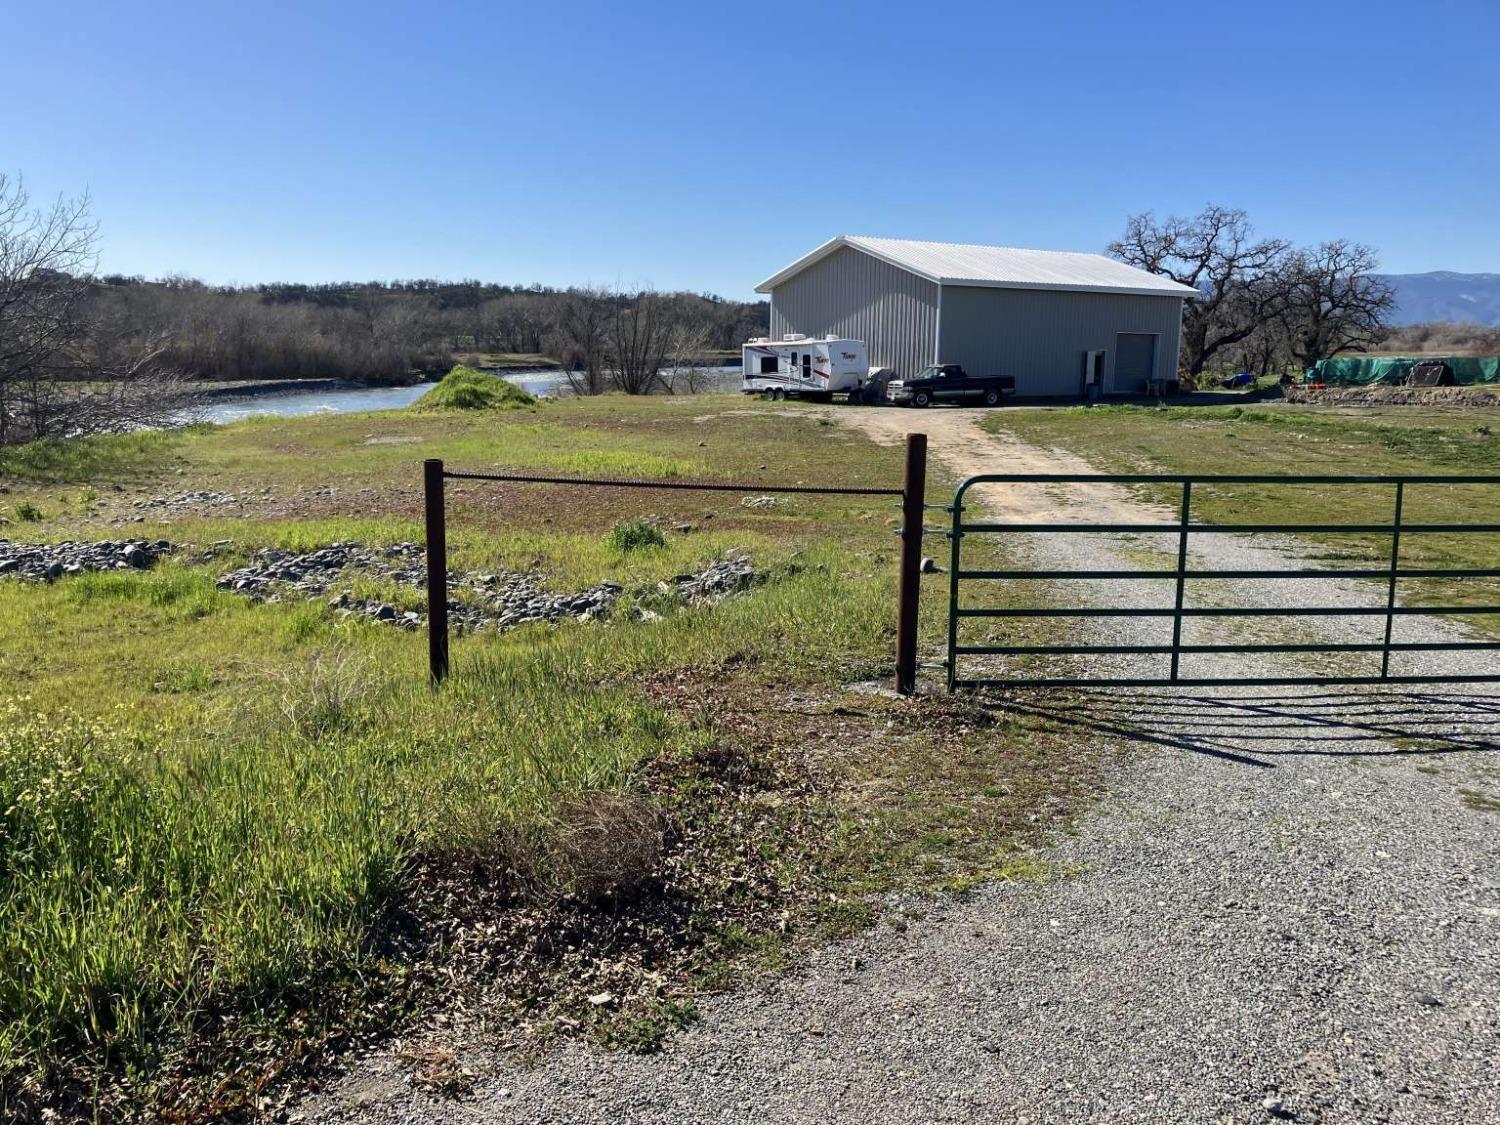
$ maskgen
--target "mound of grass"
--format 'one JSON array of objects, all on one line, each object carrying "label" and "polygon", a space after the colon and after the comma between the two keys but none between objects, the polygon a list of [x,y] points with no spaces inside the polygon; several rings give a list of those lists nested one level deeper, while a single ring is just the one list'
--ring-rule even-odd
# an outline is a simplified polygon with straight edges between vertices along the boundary
[{"label": "mound of grass", "polygon": [[154,472],[161,472],[182,446],[184,438],[205,435],[216,428],[205,423],[166,430],[146,431],[63,440],[46,439],[10,446],[0,446],[0,478],[48,483],[133,479]]},{"label": "mound of grass", "polygon": [[667,546],[666,537],[659,528],[649,522],[636,520],[619,522],[614,525],[606,536],[606,542],[609,547],[623,554],[644,550],[663,548]]},{"label": "mound of grass", "polygon": [[423,411],[448,410],[493,410],[535,407],[538,399],[526,391],[504,380],[462,365],[452,368],[437,385],[414,404],[412,409]]}]

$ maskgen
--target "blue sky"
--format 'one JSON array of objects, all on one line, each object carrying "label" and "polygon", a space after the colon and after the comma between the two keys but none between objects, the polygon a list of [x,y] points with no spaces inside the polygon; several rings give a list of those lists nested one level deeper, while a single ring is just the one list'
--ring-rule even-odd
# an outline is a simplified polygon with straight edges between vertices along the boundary
[{"label": "blue sky", "polygon": [[37,2],[10,5],[0,55],[8,89],[0,104],[0,168],[22,172],[35,197],[90,190],[103,236],[102,269],[152,276],[178,272],[217,282],[469,276],[512,283],[657,285],[740,296],[792,258],[838,232],[1097,251],[1134,211],[1193,212],[1209,201],[1246,208],[1259,230],[1306,242],[1343,235],[1374,244],[1389,271],[1500,271],[1500,17],[1493,3],[939,3],[799,4],[343,2]]}]

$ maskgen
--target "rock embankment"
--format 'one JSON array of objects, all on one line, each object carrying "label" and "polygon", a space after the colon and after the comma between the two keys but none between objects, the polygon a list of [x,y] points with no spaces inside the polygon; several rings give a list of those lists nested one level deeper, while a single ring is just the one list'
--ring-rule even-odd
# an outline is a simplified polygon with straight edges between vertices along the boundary
[{"label": "rock embankment", "polygon": [[1382,385],[1348,386],[1308,386],[1295,385],[1284,388],[1286,401],[1299,404],[1341,406],[1371,406],[1404,405],[1450,407],[1492,407],[1500,404],[1500,388],[1493,390],[1470,387],[1417,387]]},{"label": "rock embankment", "polygon": [[[392,601],[356,593],[355,581],[382,583],[413,592],[425,589],[424,547],[410,541],[372,548],[355,542],[336,542],[308,553],[268,547],[255,552],[246,564],[218,576],[217,588],[259,601],[276,602],[288,597],[309,600],[325,598],[330,609],[406,628],[422,625],[425,614]],[[553,592],[545,589],[545,576],[532,572],[469,573],[449,571],[449,622],[460,631],[492,627],[504,630],[536,622],[555,623],[565,619],[592,620],[607,616],[625,588],[609,580],[577,592]],[[185,548],[168,542],[133,539],[91,543],[21,544],[0,540],[0,575],[46,582],[88,570],[147,569],[162,557]],[[757,575],[749,558],[736,552],[714,562],[701,571],[678,575],[658,586],[654,594],[692,605],[712,604],[753,584]],[[233,548],[231,541],[223,540],[185,558],[193,564],[208,564]],[[400,599],[410,604],[421,599]]]},{"label": "rock embankment", "polygon": [[[339,587],[327,600],[330,608],[411,629],[423,623],[426,614],[379,599],[357,596],[343,572],[348,569],[365,578],[416,590],[425,588],[426,575],[421,544],[407,542],[376,548],[341,542],[303,554],[272,548],[258,551],[249,564],[219,577],[218,587],[268,602],[289,595],[311,598],[326,596]],[[608,615],[624,587],[608,580],[578,592],[550,592],[544,588],[544,576],[527,572],[475,573],[448,571],[450,625],[465,631],[494,626],[504,630],[536,622],[555,623],[567,618],[594,620]],[[658,587],[658,593],[676,597],[691,605],[711,604],[752,584],[756,574],[749,558],[734,553],[695,573],[679,575]]]},{"label": "rock embankment", "polygon": [[257,551],[246,566],[221,575],[216,582],[219,588],[254,596],[284,589],[315,595],[323,593],[338,574],[351,566],[377,577],[419,587],[425,582],[424,550],[419,544],[408,542],[373,548],[350,542],[336,542],[326,547],[302,554],[279,548],[267,548]]},{"label": "rock embankment", "polygon": [[171,553],[175,547],[165,540],[121,539],[89,543],[69,541],[51,544],[16,543],[0,539],[0,575],[38,581],[53,581],[61,577],[90,571],[137,570],[150,568],[158,558]]}]

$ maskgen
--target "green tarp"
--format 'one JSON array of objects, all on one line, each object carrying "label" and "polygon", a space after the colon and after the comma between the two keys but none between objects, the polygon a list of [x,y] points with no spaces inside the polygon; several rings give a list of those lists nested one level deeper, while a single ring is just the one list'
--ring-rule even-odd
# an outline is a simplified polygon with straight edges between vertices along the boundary
[{"label": "green tarp", "polygon": [[1457,356],[1365,357],[1352,356],[1321,360],[1305,374],[1304,381],[1348,385],[1397,384],[1404,382],[1413,365],[1427,363],[1445,363],[1452,369],[1456,383],[1463,385],[1500,382],[1500,356],[1474,357]]}]

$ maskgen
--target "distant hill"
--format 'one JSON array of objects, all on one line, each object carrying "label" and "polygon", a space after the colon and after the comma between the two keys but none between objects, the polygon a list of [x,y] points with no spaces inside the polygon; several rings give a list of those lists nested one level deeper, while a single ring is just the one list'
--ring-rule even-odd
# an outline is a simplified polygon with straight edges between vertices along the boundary
[{"label": "distant hill", "polygon": [[1500,273],[1460,273],[1448,271],[1414,274],[1382,275],[1396,290],[1396,305],[1391,323],[1401,325],[1440,321],[1500,326]]}]

